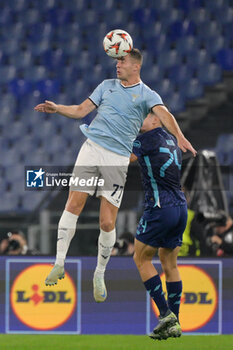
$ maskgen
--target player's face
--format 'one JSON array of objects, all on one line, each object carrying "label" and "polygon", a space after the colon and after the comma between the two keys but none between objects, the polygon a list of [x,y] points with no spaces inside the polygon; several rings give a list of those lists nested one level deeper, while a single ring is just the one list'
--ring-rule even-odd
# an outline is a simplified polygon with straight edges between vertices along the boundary
[{"label": "player's face", "polygon": [[117,78],[119,78],[121,80],[127,80],[135,74],[135,67],[136,63],[132,59],[129,54],[125,56],[118,59],[117,60],[116,68],[117,72]]}]

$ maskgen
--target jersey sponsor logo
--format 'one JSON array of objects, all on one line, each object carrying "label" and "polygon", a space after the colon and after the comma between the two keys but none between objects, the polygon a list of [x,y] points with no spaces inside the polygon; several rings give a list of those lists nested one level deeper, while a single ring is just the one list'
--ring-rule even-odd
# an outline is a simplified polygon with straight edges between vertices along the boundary
[{"label": "jersey sponsor logo", "polygon": [[69,320],[75,310],[77,299],[77,293],[76,288],[72,279],[67,272],[64,280],[59,281],[58,285],[51,287],[43,285],[45,278],[51,270],[51,264],[36,264],[30,266],[19,273],[13,283],[10,293],[10,300],[13,311],[17,318],[24,324],[32,329],[41,330],[52,330],[62,325]]},{"label": "jersey sponsor logo", "polygon": [[[183,290],[181,298],[179,319],[180,317],[180,323],[183,331],[187,331],[188,332],[196,330],[206,325],[213,317],[216,311],[218,300],[218,295],[215,284],[211,277],[202,269],[198,267],[191,265],[183,265],[179,266],[179,270],[181,277],[183,285]],[[159,312],[154,302],[152,300],[152,308],[157,317]],[[166,289],[165,277],[164,273],[161,276],[164,292]]]}]

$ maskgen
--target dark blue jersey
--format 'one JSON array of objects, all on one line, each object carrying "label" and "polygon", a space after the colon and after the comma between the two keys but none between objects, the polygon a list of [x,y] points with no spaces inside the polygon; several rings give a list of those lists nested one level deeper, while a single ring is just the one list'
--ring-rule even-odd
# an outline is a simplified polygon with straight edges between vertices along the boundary
[{"label": "dark blue jersey", "polygon": [[178,147],[176,138],[168,133],[163,128],[157,128],[140,135],[137,138],[134,142],[133,153],[138,157],[138,161],[141,167],[143,188],[145,192],[145,207],[164,207],[181,205],[186,204],[186,200],[180,185],[180,179],[182,156],[180,148]]}]

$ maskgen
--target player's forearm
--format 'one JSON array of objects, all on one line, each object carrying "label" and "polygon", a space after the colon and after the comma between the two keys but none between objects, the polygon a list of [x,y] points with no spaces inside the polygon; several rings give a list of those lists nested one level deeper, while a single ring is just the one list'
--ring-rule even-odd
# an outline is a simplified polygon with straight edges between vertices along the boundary
[{"label": "player's forearm", "polygon": [[167,112],[167,113],[160,116],[160,119],[162,123],[168,130],[171,133],[178,139],[179,137],[183,136],[183,134],[176,120],[173,115],[169,112]]},{"label": "player's forearm", "polygon": [[69,118],[78,119],[82,118],[84,116],[82,112],[82,107],[81,109],[79,105],[72,105],[68,106],[59,104],[58,103],[56,113],[60,114]]},{"label": "player's forearm", "polygon": [[159,106],[154,106],[152,110],[155,115],[159,118],[161,122],[168,130],[171,133],[178,139],[184,137],[184,136],[179,126],[174,117],[168,110],[164,105],[157,105]]}]

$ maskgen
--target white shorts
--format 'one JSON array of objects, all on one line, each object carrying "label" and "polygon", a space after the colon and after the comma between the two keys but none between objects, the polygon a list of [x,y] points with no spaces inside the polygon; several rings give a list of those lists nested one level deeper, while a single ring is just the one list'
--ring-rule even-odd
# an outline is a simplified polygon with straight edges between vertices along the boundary
[{"label": "white shorts", "polygon": [[[97,197],[102,196],[115,206],[119,208],[122,200],[127,174],[129,162],[129,157],[123,156],[106,149],[99,145],[89,139],[87,139],[82,146],[78,155],[73,172],[73,177],[79,180],[78,186],[71,184],[70,188],[74,191],[86,192],[92,196],[95,192]],[[82,185],[80,186],[81,182],[82,180]]]}]

